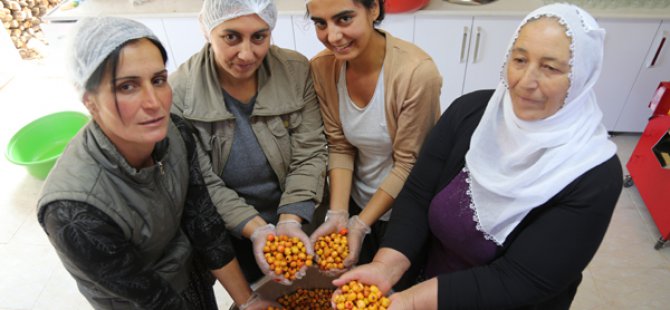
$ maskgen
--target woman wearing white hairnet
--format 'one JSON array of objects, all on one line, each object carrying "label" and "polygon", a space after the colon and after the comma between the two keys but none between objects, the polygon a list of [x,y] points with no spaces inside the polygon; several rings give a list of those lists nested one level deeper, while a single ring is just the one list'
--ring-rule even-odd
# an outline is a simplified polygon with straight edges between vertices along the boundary
[{"label": "woman wearing white hairnet", "polygon": [[[174,90],[174,111],[191,123],[197,132],[203,172],[209,191],[220,215],[236,237],[232,238],[237,257],[248,281],[257,281],[264,273],[285,284],[294,280],[271,272],[262,252],[268,234],[295,236],[303,241],[309,254],[314,253],[309,240],[300,225],[311,220],[316,206],[321,202],[325,179],[326,153],[322,122],[313,87],[307,59],[298,53],[271,45],[271,32],[276,23],[277,9],[271,0],[205,0],[200,15],[201,26],[208,40],[203,49],[179,67],[169,80]],[[306,267],[297,266],[297,277],[301,277]]]},{"label": "woman wearing white hairnet", "polygon": [[[593,90],[603,63],[604,31],[588,13],[575,6],[567,4],[552,4],[533,11],[523,20],[511,42],[503,71],[503,78],[496,89],[473,92],[455,100],[429,135],[409,178],[394,205],[394,211],[382,246],[371,263],[343,275],[335,284],[354,279],[377,284],[385,293],[411,264],[422,264],[425,281],[391,296],[391,309],[569,309],[582,277],[582,272],[593,257],[605,234],[622,187],[622,168],[616,153],[616,146],[609,140]],[[423,246],[428,248],[427,262],[417,262],[414,258]]]},{"label": "woman wearing white hairnet", "polygon": [[[311,67],[314,73],[315,90],[318,96],[328,142],[329,160],[328,168],[330,196],[329,209],[324,223],[311,234],[312,241],[346,227],[348,231],[348,255],[338,267],[342,269],[369,262],[378,249],[392,211],[391,207],[413,167],[424,139],[441,114],[439,101],[442,79],[433,59],[418,46],[395,37],[390,33],[375,27],[385,19],[384,0],[305,0],[309,16],[314,23],[316,35],[326,48],[311,60]],[[403,288],[413,281],[418,271],[412,270],[396,285]]]},{"label": "woman wearing white hairnet", "polygon": [[102,17],[81,20],[74,30],[68,58],[68,66],[72,79],[93,119],[72,140],[46,180],[38,202],[38,218],[68,272],[75,278],[80,291],[95,309],[218,309],[212,286],[216,278],[222,283],[236,302],[249,308],[264,309],[268,304],[252,295],[240,269],[223,221],[219,218],[205,187],[199,167],[194,136],[183,120],[170,114],[172,91],[167,82],[166,52],[156,37],[146,26],[129,19]]}]

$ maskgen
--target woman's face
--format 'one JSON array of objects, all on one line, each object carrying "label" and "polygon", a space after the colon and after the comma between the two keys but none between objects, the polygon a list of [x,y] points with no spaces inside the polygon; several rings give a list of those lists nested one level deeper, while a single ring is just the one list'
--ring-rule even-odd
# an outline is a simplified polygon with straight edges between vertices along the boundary
[{"label": "woman's face", "polygon": [[556,20],[552,18],[542,18],[527,23],[521,30],[517,39],[512,48],[507,68],[507,77],[514,113],[522,120],[530,121],[544,119],[556,113],[564,103],[570,83],[569,76],[571,69],[569,63],[571,55],[570,47],[571,39],[567,37],[565,28]]},{"label": "woman's face", "polygon": [[239,17],[225,21],[213,29],[210,34],[210,40],[219,73],[225,79],[231,79],[234,81],[243,81],[251,78],[255,78],[256,71],[262,63],[264,58],[267,54],[271,44],[270,39],[271,31],[269,25],[256,14],[252,14]]},{"label": "woman's face", "polygon": [[311,0],[307,5],[308,12],[315,26],[317,36],[324,46],[333,52],[336,58],[343,60],[350,60],[354,59],[358,56],[366,49],[375,30],[373,24],[379,14],[378,1],[369,9],[354,0]]},{"label": "woman's face", "polygon": [[94,92],[85,92],[84,97],[84,103],[94,119],[109,139],[120,149],[128,149],[151,146],[165,138],[169,122],[169,113],[172,102],[172,91],[167,81],[167,73],[160,50],[150,41],[145,38],[125,45],[121,50],[119,56],[116,74],[116,79],[112,81],[111,70],[106,69],[99,86]]}]

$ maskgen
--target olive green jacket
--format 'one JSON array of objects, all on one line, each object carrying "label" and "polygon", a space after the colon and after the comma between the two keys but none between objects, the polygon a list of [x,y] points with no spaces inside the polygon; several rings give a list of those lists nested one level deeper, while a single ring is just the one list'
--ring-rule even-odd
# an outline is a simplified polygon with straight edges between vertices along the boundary
[{"label": "olive green jacket", "polygon": [[[311,200],[318,205],[322,198],[326,173],[327,151],[322,119],[312,81],[308,60],[297,52],[272,46],[258,70],[258,92],[250,120],[251,126],[266,157],[278,180],[283,193],[278,207],[293,203]],[[203,49],[179,67],[169,78],[173,91],[173,103],[172,112],[181,116],[194,126],[197,133],[201,168],[211,196],[228,229],[233,230],[246,220],[258,214],[254,207],[249,205],[231,189],[227,187],[220,178],[231,150],[235,127],[234,115],[226,108],[210,44],[206,44]]]}]

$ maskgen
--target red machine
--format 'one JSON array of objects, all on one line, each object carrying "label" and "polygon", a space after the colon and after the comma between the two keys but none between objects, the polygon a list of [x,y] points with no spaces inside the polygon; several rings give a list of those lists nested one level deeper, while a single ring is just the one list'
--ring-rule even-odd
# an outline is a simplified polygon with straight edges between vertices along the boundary
[{"label": "red machine", "polygon": [[626,166],[630,174],[626,178],[624,186],[629,187],[635,184],[656,225],[662,235],[656,244],[654,249],[659,249],[670,239],[670,82],[662,82],[659,86],[654,97],[649,105],[654,111],[631,156]]},{"label": "red machine", "polygon": [[395,13],[410,12],[418,10],[427,5],[431,0],[387,0],[385,3],[385,8],[387,13]]}]

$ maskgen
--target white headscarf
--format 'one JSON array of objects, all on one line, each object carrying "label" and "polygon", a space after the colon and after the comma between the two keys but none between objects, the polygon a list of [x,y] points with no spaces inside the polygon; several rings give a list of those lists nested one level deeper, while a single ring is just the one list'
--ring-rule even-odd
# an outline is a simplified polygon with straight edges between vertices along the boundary
[{"label": "white headscarf", "polygon": [[546,202],[579,176],[612,157],[616,151],[616,146],[608,138],[606,129],[601,123],[602,113],[598,106],[593,89],[601,70],[603,59],[604,29],[600,28],[593,17],[583,10],[571,4],[551,4],[531,12],[518,27],[508,49],[508,55],[522,27],[530,21],[543,17],[555,17],[567,29],[566,34],[571,39],[570,84],[564,105],[553,115],[545,119],[534,121],[522,121],[514,113],[508,89],[506,77],[508,56],[506,57],[499,84],[488,104],[482,118],[471,139],[471,146],[466,155],[466,164],[471,176],[471,192],[477,225],[487,238],[501,245],[510,233],[530,211]]}]

